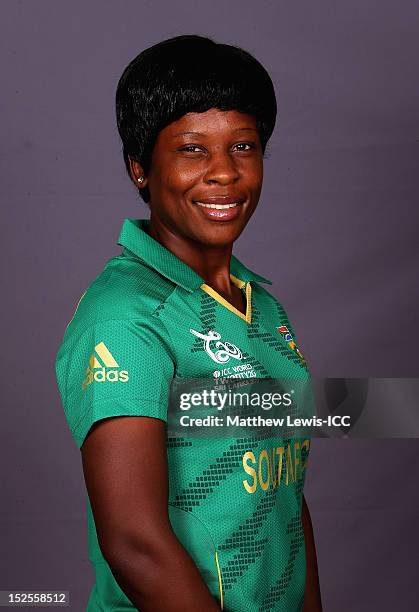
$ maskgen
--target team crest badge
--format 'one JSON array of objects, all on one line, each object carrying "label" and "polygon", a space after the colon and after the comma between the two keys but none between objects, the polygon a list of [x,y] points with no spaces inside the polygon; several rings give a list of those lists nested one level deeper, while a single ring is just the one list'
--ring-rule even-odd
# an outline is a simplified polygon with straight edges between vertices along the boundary
[{"label": "team crest badge", "polygon": [[296,344],[287,326],[283,325],[277,328],[278,331],[286,341],[291,349],[297,354],[301,361],[304,366],[306,363],[304,357],[296,345]]}]

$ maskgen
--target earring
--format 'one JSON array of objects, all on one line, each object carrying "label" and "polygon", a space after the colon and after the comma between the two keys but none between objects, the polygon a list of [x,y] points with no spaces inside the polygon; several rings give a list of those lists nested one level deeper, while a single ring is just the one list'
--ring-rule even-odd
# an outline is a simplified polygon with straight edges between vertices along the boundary
[{"label": "earring", "polygon": [[140,176],[137,180],[139,183],[143,183],[144,179],[144,176]]}]

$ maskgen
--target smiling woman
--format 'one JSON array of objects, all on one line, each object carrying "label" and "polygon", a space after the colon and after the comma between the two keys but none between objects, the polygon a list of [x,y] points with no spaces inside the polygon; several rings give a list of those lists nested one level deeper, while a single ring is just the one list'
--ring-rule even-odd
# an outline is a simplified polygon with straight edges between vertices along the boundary
[{"label": "smiling woman", "polygon": [[[158,219],[164,217],[176,234],[182,226],[184,236],[200,243],[209,241],[214,246],[231,245],[241,233],[255,209],[259,199],[263,176],[262,148],[254,116],[233,110],[227,111],[213,109],[200,113],[190,113],[166,127],[159,134],[153,151],[152,164],[145,183],[153,193],[153,204],[150,215],[158,224]],[[134,180],[144,173],[140,162],[130,161]]]},{"label": "smiling woman", "polygon": [[[232,254],[233,244],[243,231],[259,203],[263,177],[263,156],[276,120],[276,99],[271,79],[261,64],[246,51],[202,37],[189,35],[166,40],[142,52],[125,69],[117,87],[116,106],[126,171],[151,211],[148,219],[125,219],[120,235],[121,255],[111,258],[80,300],[57,355],[57,379],[68,423],[81,453],[88,497],[89,553],[97,577],[87,605],[88,612],[134,610],[161,612],[206,612],[224,610],[231,612],[289,612],[322,610],[312,528],[303,490],[310,440],[286,440],[269,427],[248,437],[222,436],[174,437],[167,424],[171,382],[196,378],[207,380],[285,378],[309,380],[309,373],[283,306],[262,286],[272,282],[249,269]],[[261,486],[249,485],[249,475]]]}]

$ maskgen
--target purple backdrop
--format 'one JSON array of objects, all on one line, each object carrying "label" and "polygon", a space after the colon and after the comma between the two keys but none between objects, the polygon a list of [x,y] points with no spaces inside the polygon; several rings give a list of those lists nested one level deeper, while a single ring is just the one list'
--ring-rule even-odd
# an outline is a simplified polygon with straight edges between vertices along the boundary
[{"label": "purple backdrop", "polygon": [[[1,166],[3,271],[2,312],[2,480],[0,589],[70,589],[73,611],[83,610],[93,579],[87,555],[86,498],[79,453],[70,436],[55,385],[54,356],[79,297],[110,256],[120,251],[115,244],[123,218],[148,216],[125,173],[114,115],[114,91],[123,68],[140,50],[161,39],[183,33],[207,34],[222,42],[237,43],[255,54],[271,72],[278,93],[279,119],[265,166],[265,183],[258,212],[236,246],[235,254],[252,268],[275,281],[272,291],[286,307],[314,376],[418,376],[419,323],[418,243],[419,147],[419,6],[416,0],[399,3],[380,0],[274,2],[224,1],[197,4],[191,0],[117,3],[3,0],[0,39],[2,68],[1,123],[2,143]],[[315,525],[324,611],[416,610],[419,597],[417,574],[419,556],[417,475],[419,470],[418,440],[313,440],[306,492]]]}]

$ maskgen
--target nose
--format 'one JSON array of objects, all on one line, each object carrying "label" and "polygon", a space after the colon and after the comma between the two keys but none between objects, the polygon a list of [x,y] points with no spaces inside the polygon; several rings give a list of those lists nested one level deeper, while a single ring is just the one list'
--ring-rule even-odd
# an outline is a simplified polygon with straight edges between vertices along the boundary
[{"label": "nose", "polygon": [[207,168],[204,179],[208,183],[216,183],[226,185],[236,181],[240,175],[234,160],[228,151],[220,151],[212,153]]}]

